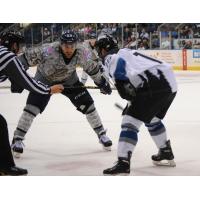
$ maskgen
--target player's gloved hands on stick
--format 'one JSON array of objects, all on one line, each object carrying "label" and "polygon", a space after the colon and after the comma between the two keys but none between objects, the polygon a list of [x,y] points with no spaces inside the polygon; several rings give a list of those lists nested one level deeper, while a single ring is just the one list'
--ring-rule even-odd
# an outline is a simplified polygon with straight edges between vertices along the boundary
[{"label": "player's gloved hands on stick", "polygon": [[50,89],[50,94],[60,93],[64,90],[64,86],[60,84],[57,84],[50,87],[51,91]]},{"label": "player's gloved hands on stick", "polygon": [[112,90],[109,83],[108,83],[104,77],[102,77],[102,79],[100,83],[99,84],[95,82],[96,85],[100,88],[100,92],[106,95],[107,94],[109,94],[109,96],[112,92]]}]

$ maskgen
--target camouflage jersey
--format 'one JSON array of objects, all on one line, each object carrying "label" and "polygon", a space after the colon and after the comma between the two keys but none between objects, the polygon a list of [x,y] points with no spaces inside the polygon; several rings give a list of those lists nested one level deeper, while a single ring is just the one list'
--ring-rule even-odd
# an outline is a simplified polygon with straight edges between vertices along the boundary
[{"label": "camouflage jersey", "polygon": [[74,55],[68,63],[66,63],[60,48],[60,42],[53,42],[55,43],[45,44],[40,47],[32,48],[25,50],[25,56],[29,65],[37,65],[37,72],[44,78],[51,84],[56,83],[63,83],[66,85],[72,85],[79,80],[76,70],[77,67],[82,67],[83,69],[95,82],[100,83],[101,79],[101,73],[97,64],[93,59],[93,53],[89,49],[82,45],[78,45]]},{"label": "camouflage jersey", "polygon": [[89,40],[85,40],[83,43],[83,46],[87,49],[92,53],[91,58],[92,60],[98,62],[100,59],[96,50],[96,49],[91,46]]}]

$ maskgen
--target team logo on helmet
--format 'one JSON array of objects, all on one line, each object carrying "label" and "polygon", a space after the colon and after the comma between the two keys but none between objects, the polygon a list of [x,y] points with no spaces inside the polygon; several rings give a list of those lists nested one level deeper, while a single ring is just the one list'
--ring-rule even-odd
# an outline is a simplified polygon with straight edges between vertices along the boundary
[{"label": "team logo on helmet", "polygon": [[68,30],[64,31],[60,38],[61,42],[66,43],[73,43],[77,42],[78,38],[75,32],[71,30]]}]

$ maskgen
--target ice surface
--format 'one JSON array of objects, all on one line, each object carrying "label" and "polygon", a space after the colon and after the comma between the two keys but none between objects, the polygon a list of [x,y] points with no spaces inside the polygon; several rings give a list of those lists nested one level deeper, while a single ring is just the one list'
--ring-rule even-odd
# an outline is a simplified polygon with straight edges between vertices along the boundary
[{"label": "ice surface", "polygon": [[[68,99],[61,95],[54,95],[43,114],[38,116],[26,136],[25,145],[25,151],[21,158],[16,160],[17,165],[29,169],[29,175],[53,175],[63,176],[70,175],[79,176],[102,175],[103,169],[111,167],[116,160],[118,139],[120,131],[121,117],[121,111],[117,109],[113,104],[117,102],[124,106],[127,103],[119,97],[115,90],[111,96],[100,94],[99,90],[90,90],[90,93],[94,99],[96,107],[102,119],[104,125],[108,130],[107,135],[113,139],[112,151],[108,152],[104,151],[99,143],[96,135],[90,127],[84,115],[78,112]],[[157,153],[156,147],[144,126],[141,127],[138,144],[132,157],[131,175],[149,176],[164,175],[200,175],[200,79],[200,72],[194,72],[180,71],[176,73],[178,84],[178,93],[164,121],[174,152],[177,165],[175,168],[161,167],[154,167],[150,159],[152,154]],[[21,94],[11,94],[8,89],[0,89],[1,102],[0,107],[0,111],[6,118],[8,122],[10,137],[11,140],[18,121],[26,102],[28,93],[26,90]],[[93,84],[91,80],[86,83],[89,85]]]}]

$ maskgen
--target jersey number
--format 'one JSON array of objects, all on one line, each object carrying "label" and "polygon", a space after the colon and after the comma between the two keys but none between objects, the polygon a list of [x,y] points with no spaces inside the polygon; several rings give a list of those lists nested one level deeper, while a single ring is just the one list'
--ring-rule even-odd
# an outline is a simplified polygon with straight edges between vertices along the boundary
[{"label": "jersey number", "polygon": [[156,62],[160,64],[162,64],[162,62],[153,58],[147,56],[137,52],[134,52],[133,55],[138,56],[140,56],[149,60]]}]

